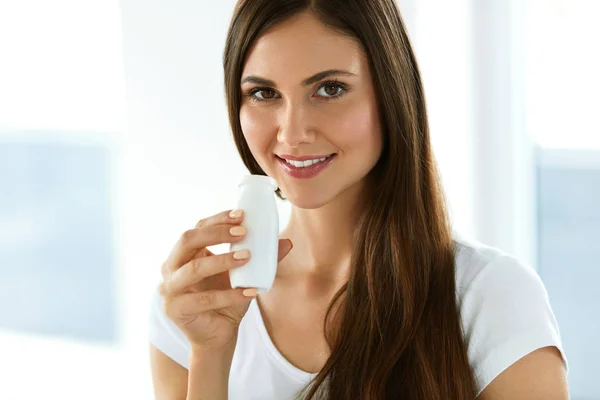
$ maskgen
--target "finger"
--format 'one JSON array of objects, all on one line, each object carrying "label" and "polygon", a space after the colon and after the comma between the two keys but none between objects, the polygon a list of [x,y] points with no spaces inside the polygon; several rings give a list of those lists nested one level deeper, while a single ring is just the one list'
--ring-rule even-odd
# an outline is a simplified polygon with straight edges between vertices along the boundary
[{"label": "finger", "polygon": [[282,260],[289,253],[293,247],[293,244],[290,239],[280,239],[278,245],[278,262]]},{"label": "finger", "polygon": [[[236,210],[228,210],[200,220],[196,223],[195,228],[218,225],[227,223],[232,225],[239,224],[244,220],[244,212],[240,209]],[[161,268],[161,273],[164,280],[169,272],[177,267],[173,265],[173,253],[176,249],[172,249],[171,253],[167,259],[163,264]],[[204,248],[198,248],[189,258],[212,255],[212,252]]]},{"label": "finger", "polygon": [[[239,224],[244,220],[245,215],[243,209],[232,209],[234,210],[229,210],[219,213],[207,218],[199,220],[196,224],[194,228],[199,228],[203,226],[217,225],[222,224],[227,224],[227,223],[232,225]],[[214,254],[210,250],[206,249],[202,249],[195,254],[194,253],[194,257],[199,256],[209,256]]]},{"label": "finger", "polygon": [[[163,281],[168,279],[172,272],[172,270],[177,270],[171,267],[171,261],[169,257],[163,264],[161,268],[161,273]],[[202,248],[195,251],[191,257],[191,259],[197,258],[204,257],[212,256],[214,254],[206,248]]]},{"label": "finger", "polygon": [[210,225],[192,229],[184,232],[172,250],[165,263],[164,270],[171,272],[179,268],[191,260],[198,251],[206,247],[226,243],[235,243],[241,240],[246,234],[246,228],[242,226],[226,224],[220,225]]},{"label": "finger", "polygon": [[205,257],[195,258],[191,260],[183,266],[175,271],[162,282],[159,288],[161,295],[172,295],[183,291],[207,278],[243,265],[247,263],[250,256],[250,250],[241,250],[239,251]]},{"label": "finger", "polygon": [[200,228],[200,227],[217,225],[222,224],[238,224],[242,222],[244,217],[243,210],[239,209],[235,210],[229,210],[222,212],[201,220],[196,223],[195,228]]},{"label": "finger", "polygon": [[[176,312],[182,315],[188,316],[203,313],[208,311],[220,309],[242,304],[247,303],[255,296],[253,289],[252,292],[253,296],[246,297],[243,293],[246,289],[236,288],[237,289],[219,290],[212,290],[201,292],[184,294],[173,298],[169,300],[169,304],[165,304],[171,313]],[[178,316],[173,315],[174,319]]]}]

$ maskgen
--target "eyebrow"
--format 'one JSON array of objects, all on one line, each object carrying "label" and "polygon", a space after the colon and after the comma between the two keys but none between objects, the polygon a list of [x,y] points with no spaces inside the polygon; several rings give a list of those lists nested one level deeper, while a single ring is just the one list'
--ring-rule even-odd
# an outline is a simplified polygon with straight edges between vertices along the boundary
[{"label": "eyebrow", "polygon": [[[342,70],[332,69],[330,70],[322,71],[304,80],[302,83],[303,86],[307,86],[333,75],[356,76],[355,74]],[[263,78],[256,76],[246,76],[241,82],[241,84],[248,83],[252,83],[260,85],[266,86],[277,87],[274,81]]]}]

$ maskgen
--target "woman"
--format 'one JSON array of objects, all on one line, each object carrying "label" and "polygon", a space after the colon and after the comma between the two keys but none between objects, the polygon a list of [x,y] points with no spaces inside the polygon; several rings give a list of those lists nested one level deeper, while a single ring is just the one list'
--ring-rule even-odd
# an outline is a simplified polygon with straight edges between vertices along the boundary
[{"label": "woman", "polygon": [[245,233],[242,210],[227,211],[205,219],[181,236],[162,268],[163,278],[153,305],[151,347],[153,378],[157,399],[414,399],[549,400],[568,399],[564,359],[557,325],[538,275],[501,251],[454,236],[448,221],[430,142],[424,96],[417,64],[394,0],[241,0],[236,7],[229,30],[224,57],[225,82],[230,121],[240,155],[251,173],[269,175],[277,180],[281,192],[293,206],[291,219],[280,240],[280,261],[273,289],[257,297],[255,289],[230,289],[227,271],[245,264],[250,252],[214,255],[205,248],[213,244],[237,242]]}]

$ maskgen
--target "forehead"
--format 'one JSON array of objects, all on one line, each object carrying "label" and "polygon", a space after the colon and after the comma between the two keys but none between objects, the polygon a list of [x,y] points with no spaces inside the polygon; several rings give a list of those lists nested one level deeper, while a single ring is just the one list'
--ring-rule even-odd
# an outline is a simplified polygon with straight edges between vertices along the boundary
[{"label": "forehead", "polygon": [[243,69],[243,75],[258,75],[274,79],[294,79],[299,81],[314,73],[329,69],[344,69],[357,74],[366,68],[367,60],[359,43],[354,39],[337,32],[321,23],[317,18],[308,13],[302,13],[271,28],[258,38],[250,50]]}]

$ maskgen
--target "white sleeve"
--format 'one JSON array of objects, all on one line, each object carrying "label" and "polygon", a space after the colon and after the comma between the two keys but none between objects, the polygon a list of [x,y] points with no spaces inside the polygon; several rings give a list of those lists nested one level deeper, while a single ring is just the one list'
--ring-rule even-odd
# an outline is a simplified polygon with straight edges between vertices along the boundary
[{"label": "white sleeve", "polygon": [[489,263],[472,282],[463,298],[461,306],[461,319],[468,346],[468,356],[476,377],[478,394],[501,373],[521,358],[538,349],[549,346],[556,346],[561,353],[566,367],[567,361],[562,347],[558,325],[551,308],[546,290],[540,278],[532,268],[508,256],[501,256]]},{"label": "white sleeve", "polygon": [[165,313],[163,308],[162,299],[157,290],[152,297],[149,322],[149,341],[159,350],[179,364],[188,369],[188,358],[190,351],[190,346],[188,341],[183,333],[168,317]]}]

